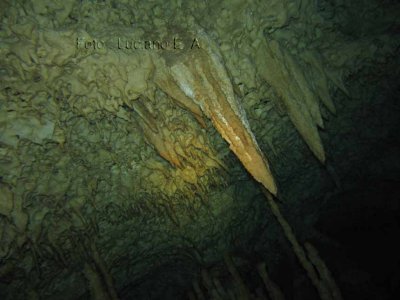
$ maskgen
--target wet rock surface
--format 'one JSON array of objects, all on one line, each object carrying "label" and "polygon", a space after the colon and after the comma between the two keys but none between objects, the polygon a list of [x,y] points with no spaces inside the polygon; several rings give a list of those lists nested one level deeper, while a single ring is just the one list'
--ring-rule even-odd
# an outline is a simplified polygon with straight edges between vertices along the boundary
[{"label": "wet rock surface", "polygon": [[[389,251],[387,260],[382,248],[389,247],[390,239],[379,239],[382,228],[394,239],[398,228],[399,135],[399,42],[398,5],[389,1],[356,1],[351,3],[323,1],[211,1],[187,2],[178,0],[167,3],[156,1],[35,1],[1,2],[0,10],[0,299],[184,299],[203,295],[206,299],[263,298],[267,293],[264,283],[268,275],[279,285],[288,299],[315,299],[316,293],[299,266],[261,191],[259,181],[273,193],[278,192],[278,204],[300,241],[312,241],[332,271],[345,298],[389,299],[399,284],[395,267],[381,268],[365,256],[357,258],[355,240],[366,247],[378,239],[382,247],[374,246],[366,252],[394,266],[400,262],[395,251]],[[184,49],[159,49],[164,40],[173,45],[176,38]],[[235,268],[241,276],[243,285],[238,289]],[[376,218],[366,218],[376,210]]]}]

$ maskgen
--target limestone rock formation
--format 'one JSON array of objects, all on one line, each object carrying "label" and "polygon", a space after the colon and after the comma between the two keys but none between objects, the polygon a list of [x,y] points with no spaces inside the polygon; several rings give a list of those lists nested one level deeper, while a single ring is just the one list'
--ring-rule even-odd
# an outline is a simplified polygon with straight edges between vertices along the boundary
[{"label": "limestone rock formation", "polygon": [[[0,1],[0,299],[178,299],[187,293],[191,298],[236,297],[230,273],[242,284],[243,295],[262,298],[266,291],[261,280],[253,285],[246,282],[258,276],[255,266],[261,261],[266,263],[271,281],[282,287],[279,277],[273,279],[289,248],[260,191],[260,184],[279,198],[278,204],[293,229],[286,225],[286,235],[297,234],[302,246],[307,239],[324,239],[313,231],[324,209],[329,212],[337,203],[330,199],[363,176],[369,180],[378,174],[390,181],[394,174],[397,136],[396,67],[399,46],[397,6],[390,1],[348,2],[297,0],[208,1],[56,0]],[[324,252],[305,246],[310,259],[325,272],[334,262],[323,265]],[[302,277],[289,278],[285,286],[303,286]],[[233,253],[236,260],[224,265],[223,253]],[[294,264],[294,277],[303,272]],[[265,281],[267,272],[260,270]]]},{"label": "limestone rock formation", "polygon": [[[217,130],[229,144],[231,149],[236,155],[254,178],[261,183],[275,195],[277,192],[277,188],[268,164],[261,151],[254,135],[250,128],[245,112],[236,99],[230,79],[227,74],[220,55],[211,41],[201,30],[197,34],[204,49],[195,50],[191,53],[180,59],[180,61],[169,66],[166,72],[169,72],[175,83],[180,89],[175,97],[174,90],[169,90],[172,98],[181,98],[183,93],[198,106],[200,107],[202,112],[210,119]],[[174,83],[169,83],[168,86],[174,85]],[[167,65],[171,64],[167,61]]]}]

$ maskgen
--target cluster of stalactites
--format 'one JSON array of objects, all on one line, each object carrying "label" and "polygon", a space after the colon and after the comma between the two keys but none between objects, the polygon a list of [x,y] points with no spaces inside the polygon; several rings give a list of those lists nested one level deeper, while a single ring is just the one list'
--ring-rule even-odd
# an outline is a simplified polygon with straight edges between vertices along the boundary
[{"label": "cluster of stalactites", "polygon": [[176,107],[168,96],[158,90],[153,100],[145,97],[141,97],[131,103],[134,118],[136,125],[140,128],[145,139],[169,165],[158,160],[153,159],[147,160],[145,166],[150,172],[143,171],[141,175],[147,177],[147,183],[156,189],[162,188],[162,193],[169,197],[182,192],[188,196],[194,196],[190,191],[195,190],[201,196],[208,192],[208,185],[220,181],[217,179],[222,179],[220,170],[226,168],[221,158],[217,155],[204,132],[196,123],[195,119],[183,110]]},{"label": "cluster of stalactites", "polygon": [[266,41],[264,37],[260,37],[260,42],[256,57],[258,74],[272,87],[278,98],[277,100],[282,102],[289,117],[292,122],[315,156],[324,164],[326,158],[324,148],[319,133],[318,128],[323,128],[324,124],[320,106],[320,102],[324,104],[331,113],[336,113],[335,107],[329,93],[329,81],[331,81],[338,87],[347,93],[347,91],[339,77],[328,72],[324,69],[321,57],[314,51],[306,51],[301,55],[301,59],[307,66],[307,70],[301,67],[300,63],[283,47],[275,40]]},{"label": "cluster of stalactites", "polygon": [[205,269],[202,270],[200,276],[192,281],[192,286],[193,288],[187,292],[188,298],[192,300],[217,299],[244,299],[266,299],[268,294],[268,299],[277,300],[285,300],[284,295],[279,287],[270,277],[267,271],[266,265],[264,262],[257,264],[257,270],[265,286],[258,286],[255,291],[252,291],[245,283],[239,271],[234,262],[233,258],[227,253],[224,256],[225,265],[231,276],[232,277],[222,283],[219,277]]},{"label": "cluster of stalactites", "polygon": [[[7,44],[5,53],[14,51],[17,57],[16,63],[10,59],[7,60],[11,77],[20,77],[26,90],[38,95],[51,84],[57,87],[57,93],[62,93],[77,113],[87,116],[94,114],[103,109],[127,120],[131,119],[121,107],[127,105],[135,111],[141,121],[139,122],[146,140],[153,145],[157,152],[184,176],[185,180],[194,184],[199,176],[200,162],[193,168],[193,153],[189,150],[190,146],[206,153],[206,160],[200,160],[202,164],[214,168],[222,165],[213,153],[209,153],[208,146],[200,145],[201,140],[192,137],[188,143],[185,136],[174,130],[170,130],[167,125],[175,122],[166,123],[154,115],[145,98],[151,98],[151,90],[153,83],[179,106],[190,112],[201,126],[205,126],[204,116],[208,118],[252,176],[272,193],[277,194],[277,187],[266,157],[262,152],[250,127],[245,113],[234,93],[231,82],[218,49],[202,30],[195,31],[195,35],[199,39],[200,49],[188,50],[173,61],[163,53],[155,52],[144,54],[106,51],[97,53],[102,59],[97,58],[72,46],[66,50],[61,47],[61,40],[66,42],[77,32],[70,31],[45,31],[40,33],[30,48],[22,48],[13,43]],[[304,54],[303,59],[313,66],[314,78],[320,78],[310,85],[308,78],[290,54],[273,41],[268,43],[262,39],[257,55],[258,71],[273,88],[286,107],[288,115],[312,151],[321,162],[325,162],[325,154],[317,127],[324,127],[319,105],[320,100],[334,113],[335,109],[329,95],[327,77],[340,86],[340,81],[325,73],[318,56],[313,53]],[[63,144],[64,138],[60,136],[54,123],[58,116],[56,111],[53,120],[45,126],[41,124],[35,141],[50,137]],[[66,66],[71,59],[79,62],[68,73],[62,74],[60,66]],[[26,77],[26,73],[31,73],[33,78],[41,78],[40,83]],[[7,138],[7,142],[16,144],[15,139]],[[22,69],[26,66],[32,67],[32,72]],[[38,64],[43,68],[35,69]],[[159,103],[152,103],[156,108]],[[192,168],[196,171],[194,176]]]}]

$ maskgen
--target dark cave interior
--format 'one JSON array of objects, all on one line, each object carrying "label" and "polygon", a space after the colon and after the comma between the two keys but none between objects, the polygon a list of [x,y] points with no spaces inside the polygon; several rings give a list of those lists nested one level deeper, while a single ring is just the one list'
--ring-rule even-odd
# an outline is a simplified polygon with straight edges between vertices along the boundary
[{"label": "dark cave interior", "polygon": [[[256,299],[285,300],[400,299],[400,59],[400,7],[397,1],[360,0],[348,2],[339,0],[195,1],[160,1],[68,0],[62,1],[0,0],[0,299],[92,299],[96,300],[141,299],[239,300]],[[168,39],[176,36],[183,40],[194,35],[199,50],[156,49],[146,46],[146,39]],[[135,41],[144,49],[96,48],[97,40],[108,46],[118,36]]]}]

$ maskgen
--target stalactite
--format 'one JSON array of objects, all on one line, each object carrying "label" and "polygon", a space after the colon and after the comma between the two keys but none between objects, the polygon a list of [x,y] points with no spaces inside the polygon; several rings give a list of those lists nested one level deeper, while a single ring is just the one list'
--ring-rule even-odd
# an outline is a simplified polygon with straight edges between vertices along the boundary
[{"label": "stalactite", "polygon": [[319,54],[313,51],[304,51],[301,56],[304,61],[309,64],[309,69],[313,76],[314,82],[314,92],[318,95],[320,99],[329,110],[331,113],[335,114],[336,110],[335,106],[329,92],[328,78],[322,64],[321,58]]},{"label": "stalactite", "polygon": [[85,277],[88,281],[91,297],[94,300],[114,300],[109,294],[106,287],[105,287],[101,277],[96,270],[94,266],[93,266],[89,263],[85,263],[83,272]]},{"label": "stalactite", "polygon": [[236,286],[238,287],[239,291],[239,299],[244,299],[242,300],[250,299],[250,293],[246,286],[237,269],[231,257],[228,253],[224,253],[224,260],[227,267],[229,271],[232,276]]},{"label": "stalactite", "polygon": [[[321,162],[325,162],[325,154],[319,134],[317,125],[322,126],[322,121],[317,103],[314,95],[309,89],[306,83],[303,75],[290,56],[281,47],[277,41],[273,40],[267,42],[263,37],[260,37],[260,45],[257,55],[259,63],[258,68],[259,73],[273,88],[284,104],[287,112],[291,120],[299,132],[314,154]],[[301,88],[301,84],[306,84],[306,88]]]},{"label": "stalactite", "polygon": [[204,269],[201,271],[201,275],[203,280],[204,285],[207,289],[209,295],[211,299],[220,300],[222,300],[222,298],[219,294],[217,290],[214,285],[210,275],[206,269]]},{"label": "stalactite", "polygon": [[292,95],[299,99],[307,108],[312,118],[314,124],[322,128],[324,126],[319,106],[319,102],[318,95],[312,91],[312,87],[305,76],[304,72],[299,65],[299,64],[289,52],[285,51],[281,47],[280,52],[281,52],[287,69],[290,75],[291,80],[290,84],[294,91],[298,91]]},{"label": "stalactite", "polygon": [[229,299],[228,297],[228,299],[232,300],[236,300],[239,298],[237,298],[233,289],[229,289],[228,292]]},{"label": "stalactite", "polygon": [[257,269],[260,275],[263,280],[265,287],[268,292],[269,296],[272,300],[284,300],[285,298],[283,293],[277,284],[274,282],[272,280],[269,276],[266,268],[266,264],[264,262],[257,265]]},{"label": "stalactite", "polygon": [[217,291],[223,300],[224,299],[228,299],[228,295],[225,290],[220,281],[217,277],[214,277],[213,280],[213,282],[215,286]]},{"label": "stalactite", "polygon": [[[313,263],[307,256],[303,248],[297,239],[290,225],[285,219],[281,213],[279,208],[273,197],[267,190],[263,189],[264,194],[266,197],[272,212],[281,226],[286,237],[292,245],[293,250],[299,261],[301,265],[305,270],[312,283],[316,288],[322,300],[335,300],[330,289],[328,282],[322,281],[316,271],[316,267]],[[321,265],[321,262],[318,263]],[[314,252],[311,253],[315,254]]]},{"label": "stalactite", "polygon": [[114,286],[112,277],[108,270],[104,261],[98,251],[96,246],[94,242],[90,242],[90,253],[95,265],[95,269],[99,270],[100,274],[98,274],[102,280],[103,281],[102,285],[105,285],[105,288],[111,300],[118,300],[118,297]]},{"label": "stalactite", "polygon": [[[205,49],[200,49],[194,54],[189,54],[178,61],[167,65],[165,72],[171,74],[159,75],[159,77],[167,78],[171,78],[175,81],[175,85],[171,83],[168,87],[177,85],[181,90],[176,97],[176,89],[167,88],[165,92],[170,94],[171,98],[178,98],[182,92],[197,105],[201,108],[201,110],[212,122],[214,126],[221,135],[229,144],[231,149],[243,164],[243,165],[257,181],[261,182],[271,193],[276,194],[277,188],[267,160],[264,156],[259,147],[254,135],[249,126],[244,110],[239,104],[234,94],[232,85],[217,49],[209,38],[201,30],[196,33],[202,40]],[[166,83],[159,85],[166,86]]]},{"label": "stalactite", "polygon": [[199,281],[200,280],[197,279],[193,280],[192,285],[198,299],[201,300],[206,300],[206,298],[200,286]]},{"label": "stalactite", "polygon": [[134,110],[146,124],[156,135],[158,132],[158,128],[156,118],[153,116],[142,102],[142,100],[134,100],[136,101],[131,101],[131,104]]},{"label": "stalactite", "polygon": [[199,106],[194,103],[189,97],[185,95],[184,91],[181,90],[178,85],[174,80],[172,76],[169,72],[165,72],[166,66],[164,61],[160,61],[159,67],[155,73],[154,80],[160,89],[173,98],[179,106],[191,112],[202,127],[206,127],[205,123],[203,119],[203,114]]},{"label": "stalactite", "polygon": [[340,290],[337,285],[331,273],[325,263],[320,257],[317,250],[308,242],[306,242],[304,246],[306,248],[308,256],[310,260],[313,264],[318,272],[320,277],[320,280],[327,286],[331,293],[332,297],[333,300],[343,300]]},{"label": "stalactite", "polygon": [[195,295],[192,291],[189,291],[187,294],[188,299],[191,300],[197,300],[196,296]]},{"label": "stalactite", "polygon": [[5,217],[10,217],[14,207],[14,196],[10,188],[6,185],[1,182],[0,183],[0,215],[7,216]]}]

